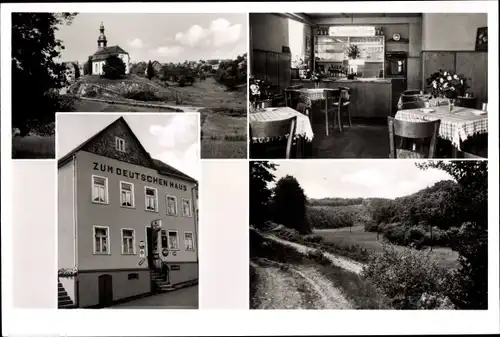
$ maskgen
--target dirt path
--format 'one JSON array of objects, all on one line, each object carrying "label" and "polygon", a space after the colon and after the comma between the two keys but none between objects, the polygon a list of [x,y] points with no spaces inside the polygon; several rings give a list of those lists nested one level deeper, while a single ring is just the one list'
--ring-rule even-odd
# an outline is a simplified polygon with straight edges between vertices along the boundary
[{"label": "dirt path", "polygon": [[259,281],[254,298],[258,305],[257,309],[352,309],[353,306],[333,284],[312,267],[299,266],[279,263],[263,259],[250,263],[255,269]]},{"label": "dirt path", "polygon": [[[354,273],[359,274],[362,272],[364,265],[356,261],[343,257],[332,254],[328,252],[323,252],[326,257],[335,265],[339,267]],[[264,237],[268,239],[288,246],[294,248],[298,251],[306,255],[308,252],[316,250],[315,248],[308,247],[304,245],[292,242],[282,239],[270,234],[261,233]]]}]

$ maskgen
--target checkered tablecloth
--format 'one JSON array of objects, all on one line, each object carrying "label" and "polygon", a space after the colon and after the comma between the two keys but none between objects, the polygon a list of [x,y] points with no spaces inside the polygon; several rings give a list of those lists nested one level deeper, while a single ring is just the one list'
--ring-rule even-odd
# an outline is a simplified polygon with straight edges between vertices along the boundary
[{"label": "checkered tablecloth", "polygon": [[449,112],[448,106],[431,107],[435,110],[429,113],[425,113],[420,109],[410,109],[400,110],[396,113],[395,118],[400,120],[413,121],[431,121],[440,119],[441,121],[439,132],[439,137],[451,141],[454,146],[460,150],[460,143],[474,135],[488,133],[488,119],[487,114],[478,115],[473,112],[479,113],[479,110],[455,106],[452,112]]},{"label": "checkered tablecloth", "polygon": [[[280,107],[276,108],[266,108],[265,111],[253,113],[249,114],[249,121],[274,121],[287,119],[297,115],[296,136],[300,136],[304,137],[307,141],[311,141],[314,136],[309,118],[305,115],[291,108],[287,107]],[[266,140],[254,138],[252,139],[261,142]]]},{"label": "checkered tablecloth", "polygon": [[311,107],[312,106],[312,102],[317,101],[325,100],[327,97],[327,92],[330,91],[334,91],[339,89],[327,88],[300,88],[302,89],[298,89],[288,90],[297,94],[299,98],[299,100],[305,103],[307,107]]}]

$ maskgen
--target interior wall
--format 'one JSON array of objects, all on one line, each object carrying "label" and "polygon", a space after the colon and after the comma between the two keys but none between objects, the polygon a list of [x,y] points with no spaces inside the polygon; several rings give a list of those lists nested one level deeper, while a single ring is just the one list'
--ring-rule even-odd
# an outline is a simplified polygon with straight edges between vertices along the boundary
[{"label": "interior wall", "polygon": [[487,13],[424,13],[422,17],[422,46],[423,50],[432,51],[474,51],[477,28],[487,26]]},{"label": "interior wall", "polygon": [[288,28],[288,19],[271,13],[251,13],[249,22],[251,31],[252,41],[251,49],[256,49],[264,51],[276,52],[281,53],[283,45],[289,47]]}]

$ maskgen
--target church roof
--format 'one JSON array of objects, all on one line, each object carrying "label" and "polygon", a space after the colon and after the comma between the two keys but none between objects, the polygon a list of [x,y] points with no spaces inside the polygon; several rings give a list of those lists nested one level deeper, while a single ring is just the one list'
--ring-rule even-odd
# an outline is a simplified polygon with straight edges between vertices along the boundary
[{"label": "church roof", "polygon": [[93,60],[103,60],[107,58],[109,56],[115,54],[128,54],[127,52],[117,45],[116,46],[104,47],[100,50],[96,51],[92,56]]}]

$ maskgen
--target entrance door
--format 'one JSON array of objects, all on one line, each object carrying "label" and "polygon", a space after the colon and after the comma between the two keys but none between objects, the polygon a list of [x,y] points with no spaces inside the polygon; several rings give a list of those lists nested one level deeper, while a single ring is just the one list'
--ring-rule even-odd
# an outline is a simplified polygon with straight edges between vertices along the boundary
[{"label": "entrance door", "polygon": [[99,302],[99,306],[104,307],[111,305],[113,301],[112,275],[105,274],[104,275],[100,275],[98,278],[98,284]]},{"label": "entrance door", "polygon": [[146,228],[147,234],[147,255],[148,265],[150,269],[154,267],[153,250],[153,244],[152,229],[149,227]]}]

